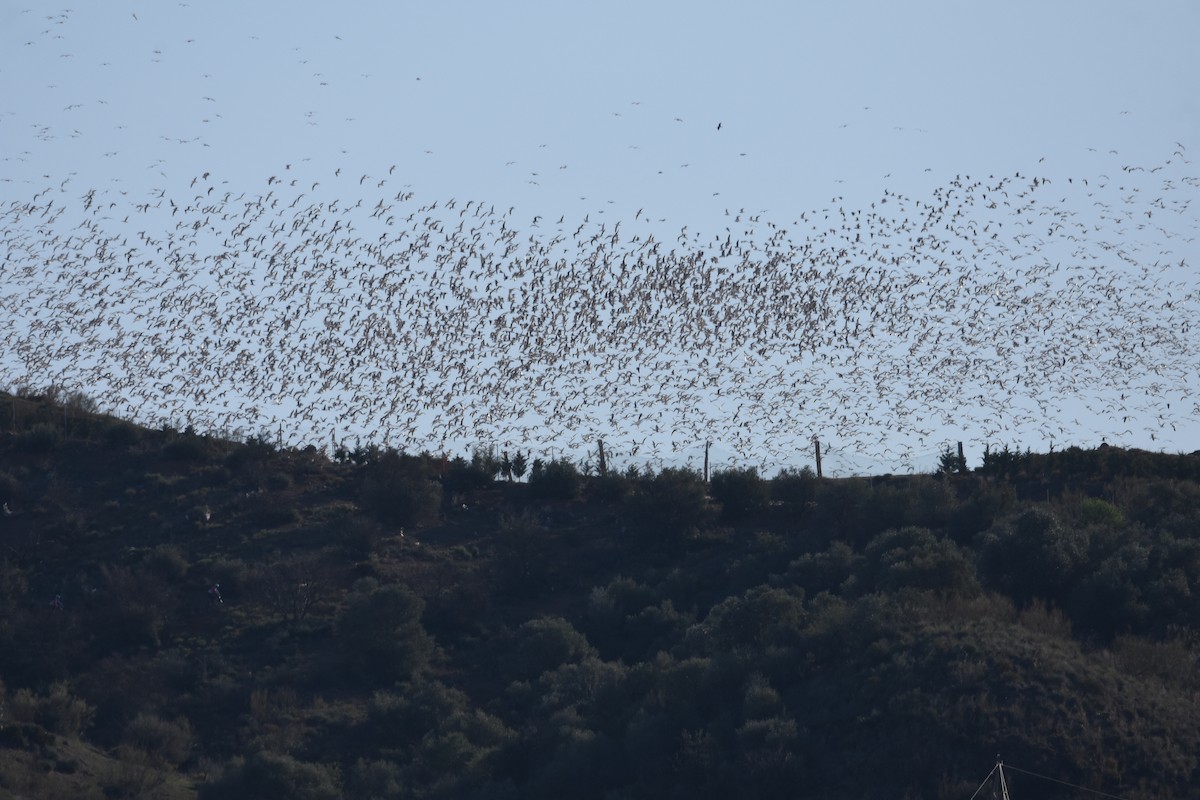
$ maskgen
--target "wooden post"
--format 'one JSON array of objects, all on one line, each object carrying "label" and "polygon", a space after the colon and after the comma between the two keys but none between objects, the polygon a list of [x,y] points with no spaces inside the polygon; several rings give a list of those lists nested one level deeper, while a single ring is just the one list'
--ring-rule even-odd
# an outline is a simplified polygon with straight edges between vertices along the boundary
[{"label": "wooden post", "polygon": [[706,440],[705,445],[704,456],[703,477],[705,482],[709,483],[709,451],[711,443],[711,440]]},{"label": "wooden post", "polygon": [[818,479],[822,477],[822,471],[821,452],[819,439],[815,437],[814,438],[816,473]]},{"label": "wooden post", "polygon": [[607,474],[607,470],[606,459],[602,439],[598,441],[598,445],[599,473],[601,477],[605,477]]},{"label": "wooden post", "polygon": [[966,472],[966,462],[964,454],[963,445],[960,440],[957,444],[958,463],[957,465],[960,472]]}]

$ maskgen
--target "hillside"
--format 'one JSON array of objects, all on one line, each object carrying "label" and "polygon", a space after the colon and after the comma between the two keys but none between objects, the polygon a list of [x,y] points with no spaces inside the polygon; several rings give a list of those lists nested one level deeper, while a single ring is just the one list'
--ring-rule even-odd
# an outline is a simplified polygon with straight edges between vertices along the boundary
[{"label": "hillside", "polygon": [[1200,456],[1111,449],[991,454],[975,470],[947,459],[940,475],[825,480],[804,471],[761,477],[752,470],[718,471],[709,483],[687,470],[585,476],[572,464],[534,459],[520,481],[497,479],[502,463],[481,453],[469,461],[367,448],[334,454],[280,448],[268,440],[229,441],[191,431],[151,430],[95,413],[87,397],[50,391],[0,398],[0,754],[0,797],[354,798],[969,798],[999,754],[1024,771],[1008,775],[1014,798],[1080,798],[1069,783],[1125,798],[1182,798],[1200,779]]}]

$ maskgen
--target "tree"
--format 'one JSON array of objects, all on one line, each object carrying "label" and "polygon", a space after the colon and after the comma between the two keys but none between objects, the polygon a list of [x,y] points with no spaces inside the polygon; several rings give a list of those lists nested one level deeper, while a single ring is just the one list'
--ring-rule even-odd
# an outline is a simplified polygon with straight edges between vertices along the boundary
[{"label": "tree", "polygon": [[969,472],[967,462],[965,457],[947,445],[939,457],[939,467],[937,471],[938,475],[965,474]]},{"label": "tree", "polygon": [[985,582],[1009,594],[1018,605],[1024,607],[1037,597],[1062,607],[1069,596],[1076,577],[1088,558],[1088,538],[1085,532],[1064,526],[1055,514],[1047,509],[1036,507],[1023,512],[1006,524],[998,526],[982,536],[979,571]]},{"label": "tree", "polygon": [[426,458],[404,455],[389,449],[365,466],[366,473],[361,494],[363,506],[369,510],[383,523],[402,526],[424,524],[435,520],[441,504],[441,489]]},{"label": "tree", "polygon": [[258,569],[255,583],[257,592],[265,604],[286,620],[296,622],[304,619],[329,588],[329,572],[318,554],[313,553],[295,554],[285,557],[277,553],[272,562]]},{"label": "tree", "polygon": [[761,479],[753,466],[747,469],[732,469],[718,470],[713,474],[710,484],[710,491],[713,497],[722,507],[722,518],[731,522],[740,521],[760,512],[767,506],[770,489],[769,484]]},{"label": "tree", "polygon": [[536,497],[553,500],[573,500],[578,494],[582,481],[579,471],[573,463],[564,459],[557,459],[547,463],[535,460],[530,476],[530,493]]},{"label": "tree", "polygon": [[511,464],[512,475],[519,481],[526,473],[528,468],[527,456],[519,451],[513,456]]},{"label": "tree", "polygon": [[422,626],[421,619],[425,604],[422,599],[405,586],[394,584],[379,588],[354,600],[338,620],[337,633],[342,643],[342,653],[351,671],[372,682],[386,684],[409,679],[425,669],[433,652],[434,642]]},{"label": "tree", "polygon": [[564,618],[557,616],[544,616],[524,622],[513,635],[509,652],[503,660],[504,673],[513,680],[531,680],[548,671],[567,663],[576,663],[588,656],[595,656],[595,651],[582,633],[578,631]]},{"label": "tree", "polygon": [[299,761],[290,756],[261,750],[245,758],[234,759],[225,769],[219,779],[200,788],[199,800],[249,800],[253,798],[290,798],[294,800],[336,800],[343,796],[334,773],[328,767]]},{"label": "tree", "polygon": [[665,468],[651,479],[643,482],[635,507],[646,524],[651,542],[672,549],[678,547],[702,528],[707,526],[712,516],[712,511],[707,499],[707,486],[698,472],[685,468]]},{"label": "tree", "polygon": [[912,526],[886,531],[873,539],[864,550],[866,581],[868,587],[884,591],[894,591],[905,588],[934,591],[946,595],[976,596],[980,590],[973,563],[953,541],[935,536],[928,529]]}]

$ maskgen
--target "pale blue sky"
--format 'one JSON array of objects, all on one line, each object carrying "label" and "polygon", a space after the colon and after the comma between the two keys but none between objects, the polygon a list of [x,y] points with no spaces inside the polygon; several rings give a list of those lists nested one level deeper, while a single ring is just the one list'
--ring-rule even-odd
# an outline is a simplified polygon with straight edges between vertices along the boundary
[{"label": "pale blue sky", "polygon": [[[864,210],[889,191],[921,199],[960,176],[1040,175],[1059,182],[1120,175],[1123,167],[1160,165],[1179,152],[1200,151],[1200,61],[1193,39],[1200,26],[1200,4],[1192,2],[906,3],[516,2],[512,3],[118,2],[100,3],[0,2],[0,203],[23,201],[66,180],[73,201],[90,188],[127,203],[159,195],[188,199],[191,180],[205,172],[234,192],[263,193],[269,176],[323,183],[321,191],[348,204],[367,195],[359,176],[414,192],[420,202],[472,199],[517,210],[514,219],[605,219],[634,226],[672,241],[684,226],[705,240],[721,234],[741,209],[783,225],[831,204]],[[1196,208],[1173,218],[1178,237],[1160,248],[1186,264],[1171,279],[1194,286]],[[1182,450],[1199,447],[1195,413],[1151,440],[1141,434],[1126,437],[1131,445]],[[926,465],[940,442],[966,439],[978,455],[984,434],[946,429],[908,450]],[[1084,412],[1065,442],[1093,446],[1106,428]],[[1182,203],[1196,197],[1197,186],[1177,180],[1171,189]],[[879,453],[854,466],[847,451],[846,469],[879,469]],[[1176,160],[1177,179],[1197,174]],[[1042,450],[1042,438],[1031,435],[1020,442]]]}]

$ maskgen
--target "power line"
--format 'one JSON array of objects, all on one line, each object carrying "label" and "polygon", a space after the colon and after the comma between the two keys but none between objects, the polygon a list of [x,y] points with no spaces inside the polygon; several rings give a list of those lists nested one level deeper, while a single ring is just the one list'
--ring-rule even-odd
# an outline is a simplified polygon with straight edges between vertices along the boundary
[{"label": "power line", "polygon": [[1030,771],[1015,767],[1006,763],[1004,768],[1048,781],[1103,797],[1110,798],[1113,800],[1129,800],[1124,797],[1092,789],[1065,781]]}]

